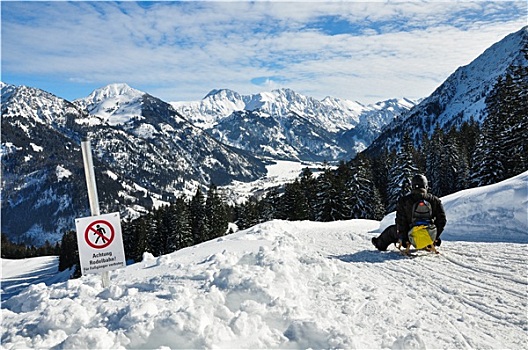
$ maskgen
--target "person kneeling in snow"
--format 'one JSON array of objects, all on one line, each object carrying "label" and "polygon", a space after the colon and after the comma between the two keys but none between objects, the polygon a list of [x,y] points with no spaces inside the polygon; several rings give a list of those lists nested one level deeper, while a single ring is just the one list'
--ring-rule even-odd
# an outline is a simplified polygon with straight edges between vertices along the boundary
[{"label": "person kneeling in snow", "polygon": [[440,246],[441,242],[440,236],[447,222],[446,215],[441,200],[437,197],[427,192],[428,188],[428,183],[427,178],[423,175],[415,175],[411,180],[412,191],[408,194],[400,198],[397,203],[395,224],[388,227],[377,237],[372,238],[373,245],[380,251],[385,251],[390,244],[401,244],[402,247],[408,247],[410,243],[419,249],[423,248],[413,240],[413,236],[409,235],[414,228],[423,227],[429,232],[431,241],[433,241],[435,246]]}]

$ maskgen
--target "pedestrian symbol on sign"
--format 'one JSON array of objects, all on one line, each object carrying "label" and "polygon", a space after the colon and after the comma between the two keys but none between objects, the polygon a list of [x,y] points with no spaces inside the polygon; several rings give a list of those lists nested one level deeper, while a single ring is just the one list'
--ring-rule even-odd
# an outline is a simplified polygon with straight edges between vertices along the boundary
[{"label": "pedestrian symbol on sign", "polygon": [[88,245],[93,248],[97,249],[101,249],[106,247],[110,245],[114,239],[115,233],[114,227],[107,221],[103,220],[97,220],[88,225],[85,231],[85,240]]},{"label": "pedestrian symbol on sign", "polygon": [[103,240],[103,243],[106,243],[107,240],[105,236],[106,232],[100,225],[97,225],[96,227],[96,231],[98,232],[94,232],[95,236],[96,234],[97,236],[95,243],[97,244],[100,238]]}]

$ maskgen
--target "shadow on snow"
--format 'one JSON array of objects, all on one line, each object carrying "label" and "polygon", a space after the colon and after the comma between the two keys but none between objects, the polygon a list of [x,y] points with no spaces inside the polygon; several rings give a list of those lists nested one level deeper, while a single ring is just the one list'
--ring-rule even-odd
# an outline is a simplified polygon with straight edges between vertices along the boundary
[{"label": "shadow on snow", "polygon": [[337,259],[349,263],[382,263],[386,261],[406,259],[403,255],[396,251],[383,251],[383,252],[375,250],[364,250],[352,254],[348,254],[336,256],[332,255],[328,258]]}]

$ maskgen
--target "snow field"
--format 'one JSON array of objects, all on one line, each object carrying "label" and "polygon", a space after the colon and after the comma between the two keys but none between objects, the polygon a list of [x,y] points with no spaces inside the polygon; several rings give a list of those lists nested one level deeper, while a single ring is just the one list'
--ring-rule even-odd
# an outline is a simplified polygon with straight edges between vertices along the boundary
[{"label": "snow field", "polygon": [[271,221],[241,232],[157,258],[145,253],[143,262],[111,272],[112,285],[104,290],[99,275],[91,275],[46,287],[43,283],[30,286],[26,291],[4,302],[2,344],[5,349],[35,348],[84,349],[142,348],[147,349],[188,348],[378,348],[404,349],[459,348],[526,348],[527,320],[525,256],[526,244],[501,244],[502,250],[492,244],[480,243],[446,242],[442,254],[409,259],[394,251],[380,253],[371,249],[369,239],[380,224],[376,221],[352,220],[330,223]]},{"label": "snow field", "polygon": [[[110,272],[111,286],[103,289],[100,275],[88,275],[78,279],[58,283],[65,275],[51,275],[50,266],[55,258],[42,258],[17,261],[2,260],[2,349],[86,349],[267,348],[294,349],[314,348],[383,349],[528,349],[528,277],[526,269],[528,258],[528,223],[526,219],[528,176],[528,172],[499,184],[460,192],[442,199],[447,212],[448,221],[439,255],[431,254],[410,259],[395,251],[377,252],[369,240],[394,220],[390,215],[382,221],[356,220],[325,223],[304,221],[291,222],[275,220],[217,239],[156,258],[146,252],[142,262]],[[31,284],[24,291],[16,290],[25,283]]]}]

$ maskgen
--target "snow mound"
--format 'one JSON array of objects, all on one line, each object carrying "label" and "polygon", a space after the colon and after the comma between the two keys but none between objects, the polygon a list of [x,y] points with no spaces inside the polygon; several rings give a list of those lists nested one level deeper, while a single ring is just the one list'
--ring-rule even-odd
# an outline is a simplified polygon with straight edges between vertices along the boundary
[{"label": "snow mound", "polygon": [[527,245],[445,242],[443,254],[407,260],[396,252],[377,252],[368,241],[379,221],[352,220],[331,223],[271,221],[237,233],[156,258],[146,253],[142,262],[111,272],[111,286],[103,289],[100,276],[92,275],[48,286],[43,283],[32,285],[24,292],[3,302],[2,344],[5,348],[110,349],[134,348],[151,349],[184,348],[381,348],[404,349],[449,348],[523,348],[528,326],[526,318],[526,281],[520,277],[525,271],[525,263],[520,259]]}]

